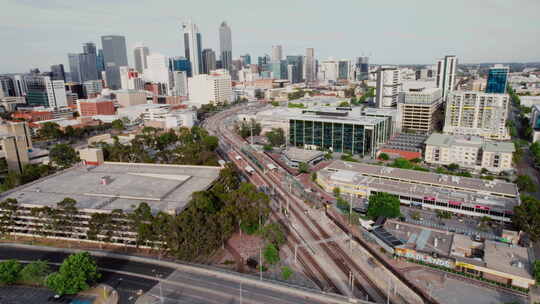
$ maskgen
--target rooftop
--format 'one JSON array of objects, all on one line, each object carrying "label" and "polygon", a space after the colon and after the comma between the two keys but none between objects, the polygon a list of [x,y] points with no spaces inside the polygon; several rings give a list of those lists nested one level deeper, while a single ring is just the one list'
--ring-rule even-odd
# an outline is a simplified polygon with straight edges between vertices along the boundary
[{"label": "rooftop", "polygon": [[289,159],[294,161],[303,162],[307,163],[315,158],[322,156],[324,153],[320,151],[314,150],[306,150],[293,147],[291,147],[284,151],[285,156]]},{"label": "rooftop", "polygon": [[388,231],[404,244],[400,247],[428,253],[436,253],[444,256],[449,257],[452,245],[453,234],[409,224],[395,221],[387,221],[384,228]]},{"label": "rooftop", "polygon": [[512,142],[508,142],[492,141],[486,140],[480,137],[474,136],[449,135],[445,134],[433,133],[426,141],[426,145],[442,146],[445,147],[460,146],[477,147],[489,152],[504,152],[511,153],[515,152],[515,147]]},{"label": "rooftop", "polygon": [[[179,212],[183,209],[190,199],[193,192],[200,191],[208,188],[219,175],[220,167],[168,165],[121,163],[106,163],[96,167],[75,167],[41,179],[35,182],[18,187],[2,194],[0,200],[11,198],[17,199],[20,204],[36,207],[47,206],[56,206],[56,203],[67,197],[77,200],[77,207],[93,213],[98,210],[109,211],[120,209],[127,211],[142,202],[148,203],[153,211]],[[107,184],[102,183],[103,178],[108,180]]]},{"label": "rooftop", "polygon": [[528,248],[511,246],[507,244],[493,241],[486,240],[484,246],[484,261],[487,267],[495,270],[514,275],[531,279],[533,279],[530,270],[532,267],[530,258],[535,258],[529,256],[529,252]]},{"label": "rooftop", "polygon": [[[496,180],[490,181],[474,178],[460,177],[434,173],[358,163],[336,160],[324,169],[318,172],[332,180],[338,180],[344,183],[366,186],[381,191],[396,193],[406,196],[433,197],[437,200],[453,201],[474,207],[478,205],[488,206],[503,212],[511,210],[519,203],[517,188],[515,184]],[[342,171],[351,172],[345,175]]]}]

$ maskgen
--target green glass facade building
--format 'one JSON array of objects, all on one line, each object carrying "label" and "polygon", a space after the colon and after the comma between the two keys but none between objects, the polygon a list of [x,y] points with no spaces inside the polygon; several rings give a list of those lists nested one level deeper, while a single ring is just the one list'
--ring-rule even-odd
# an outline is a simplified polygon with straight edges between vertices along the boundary
[{"label": "green glass facade building", "polygon": [[391,123],[389,119],[385,117],[360,117],[356,119],[348,118],[327,119],[320,117],[300,117],[289,119],[289,141],[291,145],[302,148],[313,148],[321,150],[330,150],[334,152],[354,154],[363,157],[369,156],[374,157],[378,147],[386,142],[389,138],[391,134]]}]

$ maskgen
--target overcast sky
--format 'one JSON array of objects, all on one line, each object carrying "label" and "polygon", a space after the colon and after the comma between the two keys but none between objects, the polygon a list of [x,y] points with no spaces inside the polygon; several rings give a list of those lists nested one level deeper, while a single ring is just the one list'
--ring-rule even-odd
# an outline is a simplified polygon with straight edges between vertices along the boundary
[{"label": "overcast sky", "polygon": [[461,63],[520,61],[540,61],[540,0],[294,0],[249,0],[194,0],[0,0],[0,73],[24,72],[35,66],[46,71],[51,64],[67,63],[67,53],[80,52],[82,43],[92,41],[100,44],[100,35],[116,34],[126,36],[129,62],[133,62],[132,47],[141,42],[150,47],[151,51],[171,56],[184,55],[180,23],[190,18],[198,25],[202,35],[204,48],[218,49],[218,29],[221,21],[226,20],[232,28],[233,46],[233,58],[249,52],[253,59],[266,53],[270,54],[272,45],[281,43],[285,54],[304,54],[307,47],[314,47],[318,58],[351,58],[369,54],[371,63],[407,64],[414,63],[431,63],[446,54],[456,54]]}]

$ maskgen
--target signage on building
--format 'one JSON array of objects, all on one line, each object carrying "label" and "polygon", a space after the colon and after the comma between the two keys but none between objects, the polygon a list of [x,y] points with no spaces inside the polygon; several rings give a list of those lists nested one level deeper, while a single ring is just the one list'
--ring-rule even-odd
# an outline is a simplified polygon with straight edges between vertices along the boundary
[{"label": "signage on building", "polygon": [[463,203],[462,202],[456,201],[448,201],[448,202],[450,205],[459,206]]},{"label": "signage on building", "polygon": [[453,262],[449,260],[438,258],[433,257],[427,254],[420,253],[413,250],[396,248],[396,249],[395,253],[399,256],[412,259],[426,263],[445,267],[449,268],[453,268]]},{"label": "signage on building", "polygon": [[466,263],[457,261],[456,264],[455,262],[456,267],[461,267],[473,270],[477,269],[476,268],[476,266],[471,264]]},{"label": "signage on building", "polygon": [[476,205],[475,208],[477,209],[486,210],[490,210],[490,208],[485,206],[480,205]]},{"label": "signage on building", "polygon": [[427,200],[434,201],[437,199],[435,197],[427,196],[423,198],[425,199],[423,200]]}]

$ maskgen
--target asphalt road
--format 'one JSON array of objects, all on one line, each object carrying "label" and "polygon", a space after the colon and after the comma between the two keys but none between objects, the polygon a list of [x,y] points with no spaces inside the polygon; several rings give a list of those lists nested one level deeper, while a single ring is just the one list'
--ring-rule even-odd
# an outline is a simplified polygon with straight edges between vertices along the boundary
[{"label": "asphalt road", "polygon": [[[107,257],[96,257],[98,267],[103,268],[101,282],[108,284],[116,288],[120,296],[120,303],[135,303],[141,291],[146,294],[143,301],[139,300],[137,303],[159,303],[159,297],[163,296],[163,303],[210,303],[214,304],[231,303],[240,303],[240,280],[225,279],[211,274],[190,272],[157,265],[153,264]],[[274,303],[278,304],[309,303],[327,303],[314,298],[307,298],[299,294],[295,295],[295,289],[285,292],[270,288],[255,286],[244,282],[242,289],[242,303]],[[7,245],[0,245],[0,259],[15,259],[24,261],[41,260],[46,260],[53,263],[59,263],[69,254],[64,252],[53,252],[41,249],[19,248]]]}]

